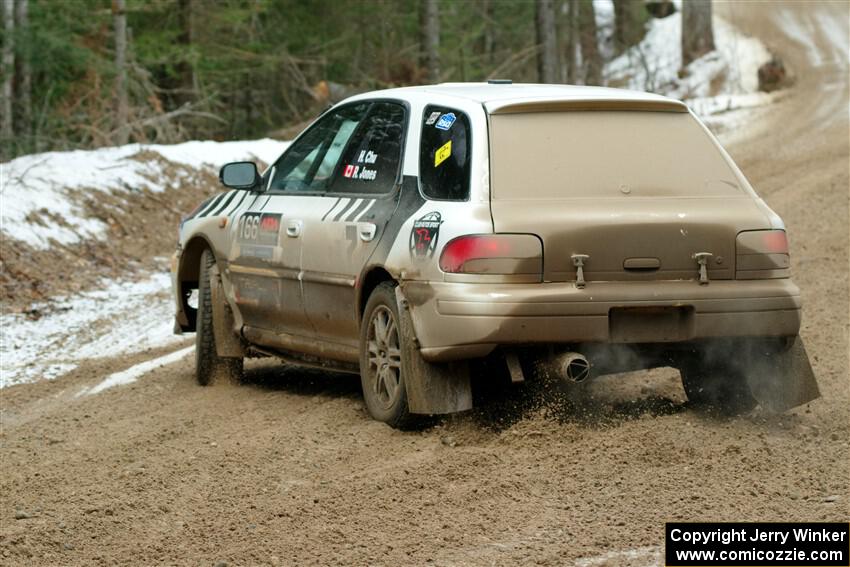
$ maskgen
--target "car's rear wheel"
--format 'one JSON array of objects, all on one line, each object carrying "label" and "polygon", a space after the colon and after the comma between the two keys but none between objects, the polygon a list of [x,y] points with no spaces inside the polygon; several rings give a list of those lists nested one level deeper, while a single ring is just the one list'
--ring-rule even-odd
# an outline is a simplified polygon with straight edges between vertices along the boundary
[{"label": "car's rear wheel", "polygon": [[208,248],[201,255],[200,263],[198,289],[198,308],[196,322],[196,378],[199,384],[206,386],[220,379],[236,382],[241,381],[243,370],[243,358],[220,357],[217,353],[213,323],[212,292],[211,288],[210,273],[215,261],[213,254]]},{"label": "car's rear wheel", "polygon": [[691,357],[680,366],[683,387],[689,401],[695,405],[710,408],[726,414],[734,415],[746,412],[754,408],[757,403],[753,396],[747,381],[746,372],[732,364],[726,364],[704,360],[699,357]]},{"label": "car's rear wheel", "polygon": [[361,327],[360,354],[361,381],[365,403],[369,412],[373,418],[397,428],[409,427],[415,423],[415,417],[409,410],[402,358],[416,355],[412,345],[407,344],[400,326],[400,319],[395,294],[394,284],[387,282],[377,286],[367,302]]}]

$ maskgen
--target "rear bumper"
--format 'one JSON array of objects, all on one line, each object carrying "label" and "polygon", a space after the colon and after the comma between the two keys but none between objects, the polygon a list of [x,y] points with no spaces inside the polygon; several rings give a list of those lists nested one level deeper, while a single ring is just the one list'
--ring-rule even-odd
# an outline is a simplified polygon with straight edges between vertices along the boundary
[{"label": "rear bumper", "polygon": [[582,290],[569,283],[519,284],[489,284],[404,282],[402,290],[411,307],[415,327],[424,358],[432,360],[452,360],[484,356],[500,345],[594,342],[612,343],[633,342],[680,342],[719,337],[758,337],[795,336],[799,332],[801,313],[799,289],[788,279],[745,281],[713,281],[704,287],[692,281],[644,282],[591,282]]}]

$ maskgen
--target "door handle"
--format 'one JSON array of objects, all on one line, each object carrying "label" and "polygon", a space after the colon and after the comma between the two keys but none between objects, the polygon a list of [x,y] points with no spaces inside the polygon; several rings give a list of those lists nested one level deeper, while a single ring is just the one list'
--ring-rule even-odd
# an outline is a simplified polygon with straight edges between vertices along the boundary
[{"label": "door handle", "polygon": [[360,239],[365,242],[368,242],[373,240],[376,234],[376,224],[365,222],[367,223],[358,223],[358,234]]},{"label": "door handle", "polygon": [[289,220],[287,225],[286,232],[287,236],[290,237],[296,238],[300,236],[302,231],[303,223],[301,220]]}]

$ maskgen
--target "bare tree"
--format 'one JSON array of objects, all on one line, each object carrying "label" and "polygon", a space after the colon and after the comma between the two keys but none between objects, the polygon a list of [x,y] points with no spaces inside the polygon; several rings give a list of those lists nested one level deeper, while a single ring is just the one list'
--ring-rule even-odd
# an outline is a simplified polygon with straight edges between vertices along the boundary
[{"label": "bare tree", "polygon": [[20,125],[18,130],[27,136],[31,135],[32,119],[31,88],[31,70],[29,62],[29,37],[28,6],[29,0],[17,0],[16,9],[16,20],[19,37],[24,37],[27,51],[24,56],[20,58],[18,62],[16,91],[19,108]]},{"label": "bare tree", "polygon": [[177,43],[183,48],[182,59],[177,66],[180,77],[180,86],[181,92],[178,98],[186,102],[191,101],[196,92],[196,81],[194,65],[190,56],[190,49],[194,41],[194,26],[193,9],[194,0],[178,0],[178,8],[179,34],[177,38]]},{"label": "bare tree", "polygon": [[597,40],[597,30],[594,7],[592,1],[578,3],[578,13],[580,42],[584,71],[584,84],[589,85],[597,85],[601,84],[602,63]]},{"label": "bare tree", "polygon": [[578,17],[579,7],[579,0],[569,0],[568,23],[569,21],[567,40],[568,49],[567,54],[567,82],[570,84],[579,84],[582,82],[579,70],[582,65],[582,54],[580,50],[579,35],[579,21]]},{"label": "bare tree", "polygon": [[489,65],[494,64],[495,38],[495,31],[494,4],[492,0],[481,0],[479,7],[484,26],[482,34],[482,49],[485,62]]},{"label": "bare tree", "polygon": [[126,57],[127,43],[126,9],[125,0],[112,0],[112,10],[114,23],[115,43],[115,64],[116,72],[115,87],[116,121],[116,143],[120,145],[128,143],[129,139],[128,117],[129,109],[127,86],[127,62]]},{"label": "bare tree", "polygon": [[14,0],[2,0],[3,4],[4,36],[2,54],[3,86],[2,117],[0,127],[0,138],[8,143],[13,137],[13,81],[15,57],[14,52],[14,34],[15,30],[14,13]]},{"label": "bare tree", "polygon": [[439,58],[440,28],[439,15],[437,0],[421,0],[420,9],[420,27],[421,65],[425,68],[427,81],[431,83],[436,83],[440,81]]},{"label": "bare tree", "polygon": [[681,40],[682,62],[683,67],[707,53],[715,49],[712,21],[712,9],[711,0],[684,0],[682,4],[682,17]]},{"label": "bare tree", "polygon": [[538,78],[541,83],[557,83],[558,54],[555,13],[553,0],[536,0],[536,22],[537,42],[539,47],[538,56]]},{"label": "bare tree", "polygon": [[637,36],[637,27],[640,25],[636,13],[636,6],[643,3],[638,3],[637,0],[613,0],[614,14],[614,41],[617,52],[621,52],[634,44]]}]

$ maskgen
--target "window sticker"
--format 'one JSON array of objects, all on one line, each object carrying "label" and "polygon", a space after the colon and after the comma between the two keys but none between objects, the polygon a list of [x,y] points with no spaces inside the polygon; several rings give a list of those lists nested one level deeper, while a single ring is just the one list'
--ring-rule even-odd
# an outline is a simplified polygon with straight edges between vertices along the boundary
[{"label": "window sticker", "polygon": [[409,246],[411,253],[418,257],[429,257],[434,255],[438,241],[440,225],[443,223],[440,212],[432,211],[415,220],[410,235]]},{"label": "window sticker", "polygon": [[375,164],[378,158],[378,154],[370,150],[362,150],[359,155],[358,162],[362,163],[371,164]]},{"label": "window sticker", "polygon": [[377,170],[350,164],[347,164],[343,171],[343,177],[349,178],[357,180],[374,181],[377,177]]},{"label": "window sticker", "polygon": [[435,111],[430,114],[425,123],[425,124],[430,126],[430,125],[434,124],[441,114],[441,112],[437,111]]},{"label": "window sticker", "polygon": [[442,116],[437,122],[435,126],[436,128],[441,130],[448,131],[452,126],[456,120],[456,117],[454,113],[447,113]]},{"label": "window sticker", "polygon": [[451,156],[452,146],[452,141],[448,140],[443,146],[436,150],[435,154],[434,163],[435,168],[438,166]]}]

